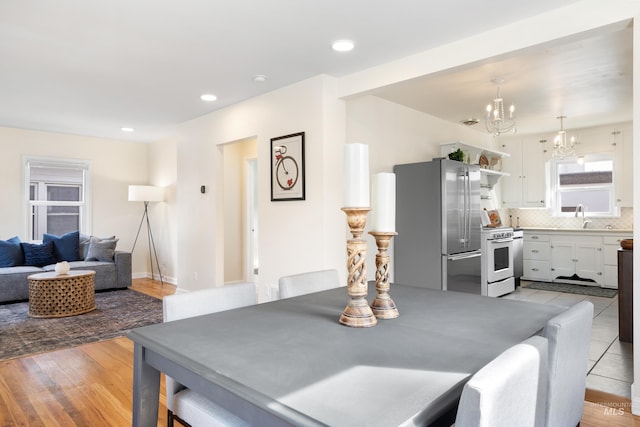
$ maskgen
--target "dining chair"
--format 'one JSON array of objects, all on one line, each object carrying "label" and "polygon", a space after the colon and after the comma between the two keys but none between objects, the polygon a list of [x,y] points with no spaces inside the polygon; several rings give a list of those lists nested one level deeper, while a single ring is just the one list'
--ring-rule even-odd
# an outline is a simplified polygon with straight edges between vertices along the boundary
[{"label": "dining chair", "polygon": [[334,269],[316,271],[281,277],[279,280],[279,298],[288,298],[310,293],[336,288],[340,286],[338,271]]},{"label": "dining chair", "polygon": [[574,305],[567,310],[549,320],[543,331],[543,335],[549,340],[549,376],[546,409],[546,421],[544,425],[548,427],[565,426],[570,427],[579,425],[583,413],[589,350],[594,309],[592,303],[588,301],[583,301]]},{"label": "dining chair", "polygon": [[[254,283],[241,283],[167,296],[163,297],[163,321],[167,322],[256,304],[256,288]],[[191,427],[242,426],[248,426],[249,424],[212,401],[185,387],[168,376],[165,376],[166,388],[166,402],[168,413],[167,427],[173,427],[175,418],[182,423],[187,422]]]},{"label": "dining chair", "polygon": [[540,336],[533,336],[525,341],[510,347],[474,374],[464,387],[459,404],[454,427],[535,427],[544,419],[544,406],[546,394],[547,362],[547,339]]}]

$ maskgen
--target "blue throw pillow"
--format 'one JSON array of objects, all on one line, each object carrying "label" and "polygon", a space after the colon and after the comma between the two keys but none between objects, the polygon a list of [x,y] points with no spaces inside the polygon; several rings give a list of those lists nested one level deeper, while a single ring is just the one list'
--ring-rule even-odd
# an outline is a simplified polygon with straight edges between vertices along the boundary
[{"label": "blue throw pillow", "polygon": [[39,244],[21,243],[22,248],[25,260],[25,265],[41,267],[52,264],[56,264],[57,260],[53,251],[53,241],[45,244]]},{"label": "blue throw pillow", "polygon": [[79,255],[79,231],[75,231],[59,236],[44,233],[43,238],[43,243],[47,243],[52,242],[54,253],[58,261],[75,261],[80,260]]},{"label": "blue throw pillow", "polygon": [[11,267],[24,265],[24,257],[22,249],[20,244],[20,240],[17,236],[12,238],[5,241],[0,240],[0,267]]}]

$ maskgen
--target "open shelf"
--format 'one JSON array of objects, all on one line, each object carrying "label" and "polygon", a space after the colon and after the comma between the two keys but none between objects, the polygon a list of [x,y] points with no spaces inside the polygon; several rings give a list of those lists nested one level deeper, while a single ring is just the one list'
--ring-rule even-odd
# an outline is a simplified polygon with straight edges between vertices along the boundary
[{"label": "open shelf", "polygon": [[[510,157],[510,154],[486,148],[464,143],[459,141],[441,144],[441,154],[444,158],[450,153],[457,150],[458,148],[470,156],[472,163],[477,164],[479,158],[483,153],[488,159],[497,158]],[[509,173],[503,172],[496,170],[484,168],[480,167],[481,174],[485,176],[487,185],[490,189],[494,187],[497,182],[504,176],[509,176]]]}]

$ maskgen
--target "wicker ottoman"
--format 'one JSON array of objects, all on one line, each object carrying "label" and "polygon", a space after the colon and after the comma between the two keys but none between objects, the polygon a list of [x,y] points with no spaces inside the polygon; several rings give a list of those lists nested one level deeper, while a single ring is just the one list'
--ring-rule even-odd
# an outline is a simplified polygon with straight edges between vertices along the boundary
[{"label": "wicker ottoman", "polygon": [[61,317],[71,316],[86,313],[95,309],[95,296],[94,281],[95,271],[83,270],[74,270],[62,275],[53,272],[40,273],[28,276],[29,284],[29,316],[38,318]]}]

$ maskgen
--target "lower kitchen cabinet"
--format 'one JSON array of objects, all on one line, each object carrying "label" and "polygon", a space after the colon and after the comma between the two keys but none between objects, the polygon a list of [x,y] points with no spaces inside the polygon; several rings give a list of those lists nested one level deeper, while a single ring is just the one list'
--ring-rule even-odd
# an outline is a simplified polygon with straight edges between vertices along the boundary
[{"label": "lower kitchen cabinet", "polygon": [[592,284],[609,288],[618,288],[618,276],[617,253],[622,239],[631,238],[632,233],[619,233],[600,230],[574,230],[568,231],[554,230],[542,231],[525,229],[524,236],[523,263],[523,279],[537,281],[576,283],[569,280],[562,279],[559,277],[571,277],[575,274],[582,279],[593,280]]},{"label": "lower kitchen cabinet", "polygon": [[602,247],[602,237],[588,236],[554,236],[550,243],[551,249],[551,272],[552,280],[557,281],[565,280],[575,275],[583,279],[591,280],[599,285],[603,285],[604,281]]},{"label": "lower kitchen cabinet", "polygon": [[528,233],[526,230],[524,234],[523,255],[523,279],[537,281],[551,281],[551,267],[550,242],[549,235],[534,233]]},{"label": "lower kitchen cabinet", "polygon": [[604,280],[603,287],[618,289],[618,252],[621,240],[626,239],[633,239],[632,233],[628,235],[613,235],[605,236],[603,240],[604,244],[603,249],[604,271]]}]

